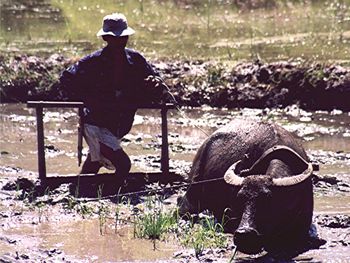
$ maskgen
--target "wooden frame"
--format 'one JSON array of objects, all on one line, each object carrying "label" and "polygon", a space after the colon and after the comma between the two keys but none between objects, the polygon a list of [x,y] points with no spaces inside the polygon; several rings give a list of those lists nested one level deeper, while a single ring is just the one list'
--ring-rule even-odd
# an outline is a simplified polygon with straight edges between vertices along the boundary
[{"label": "wooden frame", "polygon": [[[43,108],[78,108],[79,112],[79,123],[82,123],[82,116],[83,112],[84,104],[83,102],[71,102],[49,101],[28,101],[26,105],[30,108],[36,108],[37,132],[37,138],[38,160],[38,168],[39,178],[42,182],[48,179],[46,172],[46,167],[45,150],[44,135],[43,112]],[[169,174],[169,160],[168,137],[167,114],[168,110],[174,108],[173,104],[168,103],[166,104],[140,105],[134,106],[132,108],[159,109],[161,112],[161,128],[162,136],[161,159],[161,171],[163,177],[167,177]],[[131,108],[131,106],[126,106],[122,108]]]}]

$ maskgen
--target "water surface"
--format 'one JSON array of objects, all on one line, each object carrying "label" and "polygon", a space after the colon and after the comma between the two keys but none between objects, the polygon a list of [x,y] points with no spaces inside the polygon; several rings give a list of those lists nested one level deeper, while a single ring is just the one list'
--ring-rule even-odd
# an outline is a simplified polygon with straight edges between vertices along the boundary
[{"label": "water surface", "polygon": [[[285,110],[273,110],[243,109],[239,110],[215,109],[184,109],[180,112],[173,110],[168,113],[169,122],[170,164],[171,170],[184,172],[189,170],[193,158],[201,143],[215,130],[235,118],[248,118],[273,121],[277,122],[300,138],[311,160],[320,164],[319,176],[335,177],[350,184],[350,114],[338,111],[330,112],[307,112],[291,107]],[[30,220],[26,223],[3,226],[0,235],[23,241],[14,245],[0,241],[0,254],[14,249],[26,251],[31,245],[39,249],[49,249],[53,247],[61,250],[68,255],[73,255],[79,260],[89,261],[89,259],[99,262],[125,260],[141,260],[171,259],[174,251],[179,249],[177,244],[160,242],[158,251],[153,252],[151,242],[132,238],[132,231],[127,229],[114,233],[113,222],[108,222],[105,236],[99,236],[98,219],[58,222],[49,216],[38,224],[38,212],[36,210],[28,215]],[[19,175],[24,175],[33,179],[37,178],[37,158],[35,110],[27,108],[25,104],[1,104],[0,109],[0,148],[1,152],[0,165],[0,179],[15,178]],[[77,145],[77,114],[75,110],[50,109],[45,111],[44,118],[45,128],[46,164],[48,175],[65,175],[79,172],[76,149]],[[123,147],[131,157],[133,164],[132,171],[159,171],[159,160],[161,139],[160,114],[157,110],[138,110],[133,128],[122,143]],[[315,198],[315,215],[350,215],[350,192],[323,192],[316,189]],[[337,247],[307,252],[303,257],[310,256],[316,260],[333,259],[334,252],[339,259],[346,260],[349,252],[343,245]],[[0,212],[16,211],[21,210],[15,205],[0,206]],[[338,238],[337,234],[330,229],[328,234],[329,238]],[[86,155],[87,148],[85,143],[84,151]],[[134,248],[143,247],[142,251]]]}]

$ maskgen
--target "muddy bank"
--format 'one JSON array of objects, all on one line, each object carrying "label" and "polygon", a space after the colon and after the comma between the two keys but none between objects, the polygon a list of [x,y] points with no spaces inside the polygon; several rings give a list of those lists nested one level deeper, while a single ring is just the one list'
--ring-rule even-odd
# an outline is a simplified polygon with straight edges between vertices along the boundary
[{"label": "muddy bank", "polygon": [[231,68],[218,64],[198,63],[179,63],[177,66],[173,64],[168,64],[165,71],[166,79],[171,81],[172,90],[182,105],[197,106],[205,104],[215,107],[224,107],[233,108],[237,107],[260,108],[270,108],[283,107],[294,104],[299,104],[301,108],[312,110],[319,110],[317,109],[329,110],[335,108],[350,111],[350,106],[348,102],[350,98],[350,69],[334,65],[330,66],[318,65],[309,65],[293,62],[284,62],[268,64],[259,62],[249,63],[241,63]]},{"label": "muddy bank", "polygon": [[[232,66],[211,62],[197,61],[175,61],[167,62],[155,61],[154,66],[161,74],[168,84],[178,103],[182,106],[189,106],[196,107],[204,105],[232,108],[240,107],[261,108],[276,108],[296,104],[305,109],[312,110],[327,110],[338,109],[350,112],[350,69],[336,65],[309,64],[304,62],[278,62],[274,63],[252,62],[242,63]],[[67,58],[56,54],[46,58],[26,55],[2,56],[0,60],[0,94],[1,102],[24,102],[28,100],[60,100],[59,87],[57,81],[61,71],[77,59]]]}]

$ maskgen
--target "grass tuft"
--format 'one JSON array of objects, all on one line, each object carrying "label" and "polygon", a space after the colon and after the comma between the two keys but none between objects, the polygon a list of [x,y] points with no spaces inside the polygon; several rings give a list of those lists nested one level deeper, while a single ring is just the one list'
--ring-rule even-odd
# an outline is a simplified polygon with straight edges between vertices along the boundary
[{"label": "grass tuft", "polygon": [[188,229],[186,229],[181,242],[185,247],[191,247],[194,249],[197,259],[201,255],[204,250],[208,248],[226,248],[228,245],[228,237],[224,233],[224,229],[223,224],[217,223],[214,217],[210,215],[203,218],[196,224],[191,223]]},{"label": "grass tuft", "polygon": [[134,225],[134,233],[135,237],[141,238],[145,238],[153,240],[154,248],[156,250],[156,240],[160,240],[164,234],[171,232],[177,225],[177,213],[174,213],[174,211],[164,211],[162,206],[162,202],[155,197],[155,199],[149,198],[146,205],[146,210],[141,213],[137,213],[140,211],[136,211]]}]

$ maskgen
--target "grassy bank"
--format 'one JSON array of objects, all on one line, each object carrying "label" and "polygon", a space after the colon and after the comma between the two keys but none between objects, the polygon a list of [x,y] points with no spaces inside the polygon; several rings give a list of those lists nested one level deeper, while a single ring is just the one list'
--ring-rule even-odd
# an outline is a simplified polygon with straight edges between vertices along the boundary
[{"label": "grassy bank", "polygon": [[101,46],[101,40],[94,36],[100,27],[103,16],[116,11],[125,13],[131,26],[136,30],[136,34],[130,39],[130,45],[153,59],[198,60],[197,59],[235,62],[245,60],[259,59],[270,62],[299,57],[309,61],[328,62],[337,62],[337,64],[349,64],[350,16],[350,0],[309,1],[273,0],[227,1],[217,0],[193,1],[181,0],[139,0],[121,1],[107,0],[103,1],[89,0],[52,0],[40,1],[41,5],[36,1],[12,1],[3,3],[1,14],[4,19],[1,28],[0,49],[4,52],[19,50],[39,54],[57,52],[63,54],[81,56]]}]

